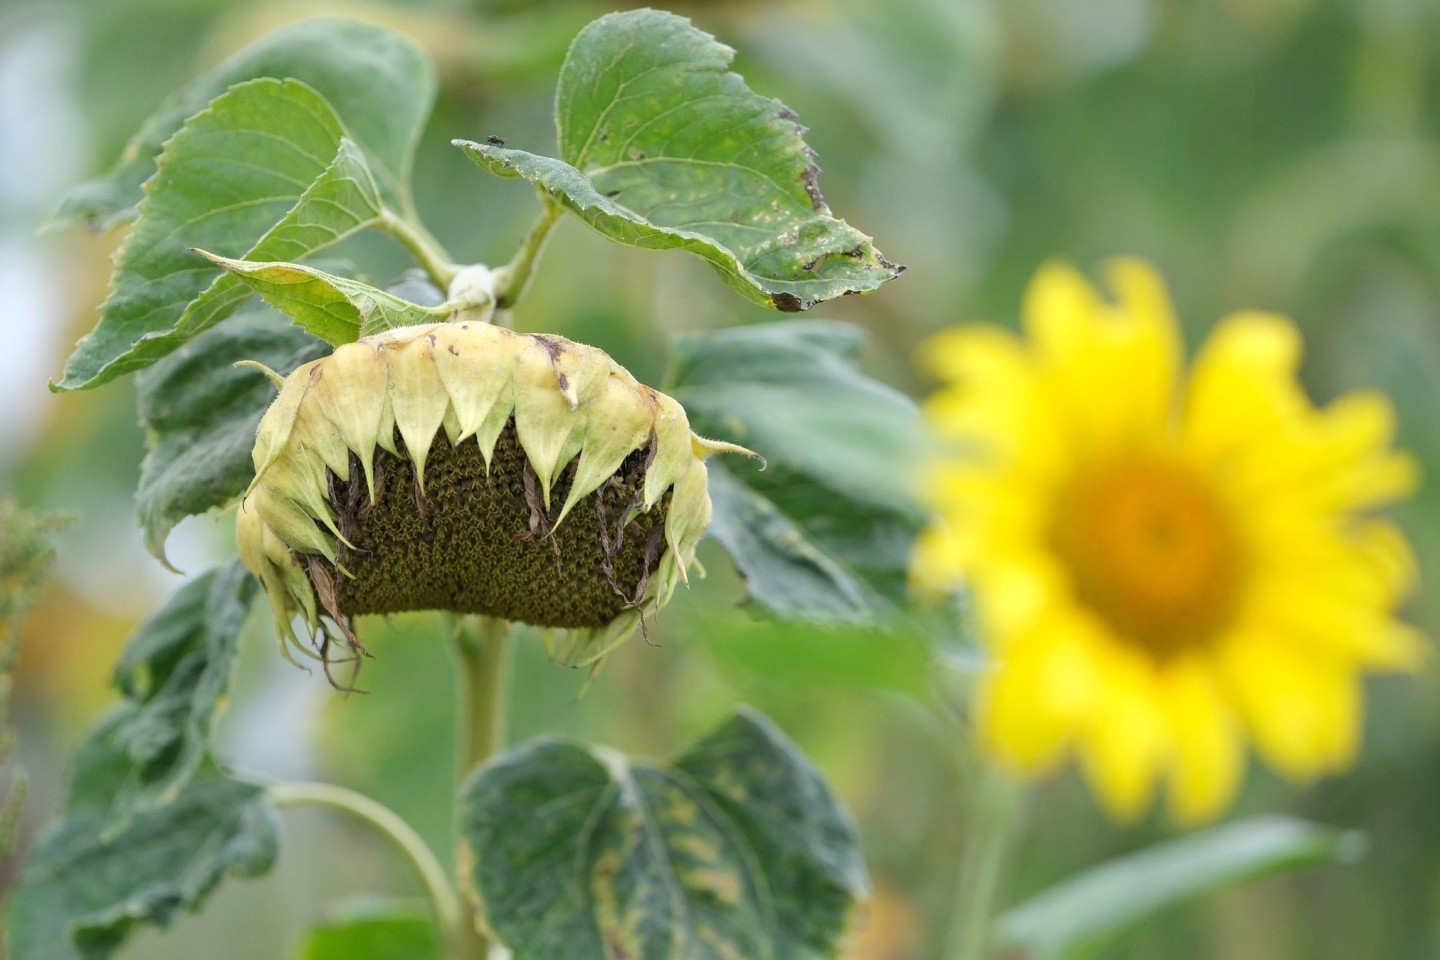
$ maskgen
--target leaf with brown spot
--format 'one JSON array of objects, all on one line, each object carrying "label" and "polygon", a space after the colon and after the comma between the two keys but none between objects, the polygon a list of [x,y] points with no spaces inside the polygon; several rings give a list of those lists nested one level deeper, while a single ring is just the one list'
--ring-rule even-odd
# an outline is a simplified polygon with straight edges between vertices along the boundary
[{"label": "leaf with brown spot", "polygon": [[526,179],[547,191],[549,198],[611,240],[651,249],[681,248],[709,260],[728,285],[754,302],[783,311],[799,311],[850,292],[870,292],[904,271],[874,248],[869,237],[833,215],[818,186],[819,169],[793,113],[781,103],[751,91],[739,75],[729,70],[735,52],[677,15],[654,10],[638,10],[603,16],[577,36],[561,69],[557,101],[559,160],[487,142],[454,141],[479,165],[499,177]]},{"label": "leaf with brown spot", "polygon": [[815,769],[769,720],[745,708],[666,767],[628,762],[610,751],[594,751],[575,743],[543,738],[515,749],[478,770],[461,789],[460,816],[467,884],[484,909],[487,925],[519,960],[591,960],[595,958],[683,957],[692,960],[816,960],[838,956],[850,914],[869,892],[855,827]]}]

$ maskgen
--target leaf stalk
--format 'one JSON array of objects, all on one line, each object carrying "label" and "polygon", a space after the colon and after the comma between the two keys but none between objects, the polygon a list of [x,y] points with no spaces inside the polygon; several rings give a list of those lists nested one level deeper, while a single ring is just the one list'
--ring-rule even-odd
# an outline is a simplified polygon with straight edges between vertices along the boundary
[{"label": "leaf stalk", "polygon": [[495,271],[496,306],[502,310],[510,308],[520,299],[528,285],[532,273],[551,230],[563,215],[564,209],[560,204],[542,192],[542,212],[525,236],[519,249],[510,261]]},{"label": "leaf stalk", "polygon": [[280,783],[268,789],[269,798],[278,807],[317,806],[345,812],[374,828],[392,844],[413,866],[433,906],[449,954],[454,955],[466,924],[466,912],[459,896],[434,854],[412,827],[388,807],[360,793],[337,785],[315,782]]},{"label": "leaf stalk", "polygon": [[397,240],[407,251],[441,290],[447,290],[461,268],[452,261],[443,247],[419,221],[405,218],[388,209],[384,209],[375,227]]}]

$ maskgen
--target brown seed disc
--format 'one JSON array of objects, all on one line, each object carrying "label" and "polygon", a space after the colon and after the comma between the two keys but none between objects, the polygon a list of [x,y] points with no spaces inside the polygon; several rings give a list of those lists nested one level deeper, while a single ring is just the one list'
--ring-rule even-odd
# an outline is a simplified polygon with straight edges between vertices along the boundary
[{"label": "brown seed disc", "polygon": [[[354,548],[337,543],[337,565],[353,576],[329,570],[311,577],[324,607],[339,619],[359,614],[435,609],[477,614],[553,628],[600,628],[640,600],[665,548],[663,533],[670,492],[651,509],[624,520],[641,501],[649,447],[631,453],[607,483],[575,505],[557,531],[550,522],[566,498],[577,466],[572,460],[551,489],[551,510],[546,510],[538,481],[518,441],[513,418],[497,439],[489,472],[473,437],[454,447],[442,431],[437,434],[426,459],[424,494],[415,482],[414,466],[397,434],[398,457],[377,447],[374,463],[376,501],[371,505],[359,459],[352,452],[348,484],[330,475],[330,499],[341,532]],[[335,587],[320,582],[330,573]],[[335,599],[334,610],[326,600],[327,591]]]}]

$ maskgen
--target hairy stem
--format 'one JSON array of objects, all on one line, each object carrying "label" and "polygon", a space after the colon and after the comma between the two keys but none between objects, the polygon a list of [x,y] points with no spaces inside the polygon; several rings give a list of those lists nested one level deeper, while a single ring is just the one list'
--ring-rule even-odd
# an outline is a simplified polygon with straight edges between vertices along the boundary
[{"label": "hairy stem", "polygon": [[332,784],[302,782],[278,784],[268,790],[269,797],[277,807],[313,805],[343,811],[375,828],[411,863],[431,900],[442,932],[442,937],[450,952],[457,950],[468,924],[463,904],[438,860],[415,831],[394,812],[382,804],[357,792]]},{"label": "hairy stem", "polygon": [[976,783],[968,812],[956,899],[952,911],[945,955],[949,960],[982,960],[990,953],[991,925],[999,882],[1012,848],[1019,822],[1018,809],[1020,798],[1014,784],[1004,772],[986,763]]},{"label": "hairy stem", "polygon": [[[503,749],[507,714],[510,643],[508,621],[472,615],[455,618],[451,632],[459,669],[459,732],[457,753],[460,779],[464,779],[477,767]],[[479,933],[473,921],[466,921],[460,956],[466,960],[487,960],[490,946],[485,937]]]},{"label": "hairy stem", "polygon": [[425,271],[442,292],[446,292],[460,267],[452,262],[440,243],[417,221],[405,218],[386,208],[375,227],[396,239]]},{"label": "hairy stem", "polygon": [[496,304],[499,309],[509,309],[522,296],[550,231],[563,215],[563,207],[542,192],[542,212],[525,237],[520,248],[508,263],[496,270]]}]

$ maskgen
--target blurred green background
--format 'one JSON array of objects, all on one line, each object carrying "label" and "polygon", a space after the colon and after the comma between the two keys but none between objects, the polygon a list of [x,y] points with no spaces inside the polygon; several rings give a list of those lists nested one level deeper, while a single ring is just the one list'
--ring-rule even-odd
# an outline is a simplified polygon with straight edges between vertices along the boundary
[{"label": "blurred green background", "polygon": [[[1149,257],[1169,277],[1192,347],[1225,311],[1250,305],[1290,313],[1307,333],[1306,383],[1319,400],[1364,385],[1389,391],[1401,411],[1401,441],[1440,477],[1440,5],[1431,0],[916,0],[884,5],[854,0],[666,3],[738,50],[737,67],[754,89],[787,102],[809,127],[829,203],[911,271],[877,295],[825,304],[816,314],[870,328],[869,372],[919,396],[912,355],[925,334],[954,321],[1013,321],[1025,280],[1043,259],[1062,256],[1088,269],[1116,253]],[[553,79],[572,35],[613,3],[140,0],[0,0],[0,489],[27,506],[79,511],[42,602],[27,621],[14,707],[33,788],[25,830],[49,818],[70,744],[108,702],[107,675],[126,634],[179,581],[144,554],[130,501],[143,449],[129,384],[58,398],[44,388],[102,300],[115,238],[35,230],[67,186],[105,168],[165,92],[274,27],[309,16],[345,14],[389,25],[421,41],[439,64],[443,90],[417,162],[420,211],[460,260],[506,260],[538,208],[524,185],[489,179],[448,144],[452,137],[502,136],[521,149],[550,149]],[[713,547],[701,555],[710,576],[677,598],[643,641],[624,646],[582,699],[583,676],[548,665],[536,637],[521,644],[513,689],[512,739],[553,731],[663,756],[746,700],[772,715],[824,769],[860,821],[877,892],[853,960],[939,958],[968,788],[962,733],[938,710],[926,639],[763,623],[738,606],[744,590]],[[1370,853],[1361,863],[1268,880],[1155,917],[1104,953],[1117,958],[1415,958],[1440,956],[1440,678],[1434,670],[1371,682],[1364,757],[1352,774],[1299,790],[1254,769],[1235,814],[1280,810],[1367,833]],[[342,781],[391,803],[442,849],[448,835],[452,758],[450,662],[430,616],[366,623],[378,659],[364,676],[369,695],[345,697],[280,660],[256,615],[222,733],[222,753],[243,771]],[[516,324],[601,345],[645,381],[660,376],[666,333],[775,319],[739,301],[698,259],[621,248],[570,222],[558,229]],[[409,875],[372,836],[322,813],[287,813],[281,863],[266,881],[224,888],[201,916],[135,940],[126,958],[274,957],[341,895],[412,889]],[[1018,865],[1003,888],[1011,901],[1098,860],[1173,833],[1161,816],[1125,829],[1107,823],[1072,774],[1034,789]],[[171,538],[171,560],[194,573],[231,551],[229,517],[188,520]],[[1440,484],[1401,510],[1426,572],[1440,569]],[[382,279],[404,267],[399,250],[376,237],[344,251]],[[1421,593],[1409,612],[1433,636],[1440,635],[1440,598]],[[0,891],[16,868],[0,863]]]}]

